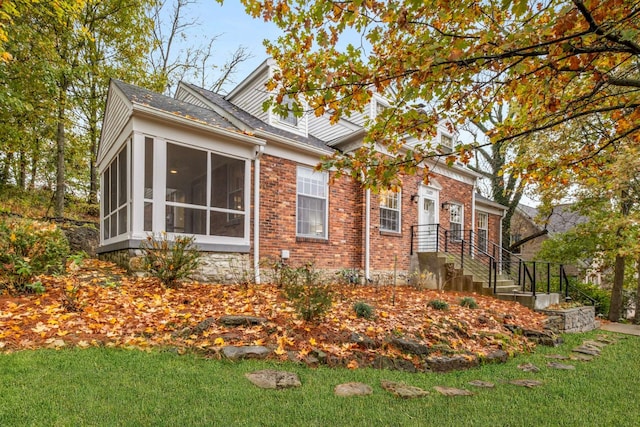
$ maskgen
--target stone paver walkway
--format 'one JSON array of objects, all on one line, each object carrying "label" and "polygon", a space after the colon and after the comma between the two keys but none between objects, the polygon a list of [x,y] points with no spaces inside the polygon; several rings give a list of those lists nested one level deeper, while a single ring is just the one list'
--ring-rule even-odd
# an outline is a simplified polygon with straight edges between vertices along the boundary
[{"label": "stone paver walkway", "polygon": [[600,327],[601,330],[614,332],[626,334],[631,335],[640,336],[640,325],[625,324],[619,323],[602,323]]}]

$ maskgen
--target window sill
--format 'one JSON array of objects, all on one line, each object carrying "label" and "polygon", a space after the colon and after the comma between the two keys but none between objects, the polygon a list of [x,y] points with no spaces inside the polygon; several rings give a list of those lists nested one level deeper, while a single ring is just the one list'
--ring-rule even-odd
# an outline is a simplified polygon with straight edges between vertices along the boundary
[{"label": "window sill", "polygon": [[380,230],[379,234],[383,236],[396,237],[402,237],[402,232],[388,231]]},{"label": "window sill", "polygon": [[308,237],[296,236],[296,242],[299,243],[311,243],[328,244],[329,242],[327,238],[323,238],[319,237],[318,238],[312,237]]}]

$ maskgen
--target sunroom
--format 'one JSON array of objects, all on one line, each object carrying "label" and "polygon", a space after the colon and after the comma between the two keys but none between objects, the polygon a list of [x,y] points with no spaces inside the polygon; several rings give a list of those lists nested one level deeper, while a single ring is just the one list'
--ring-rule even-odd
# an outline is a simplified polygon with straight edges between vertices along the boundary
[{"label": "sunroom", "polygon": [[166,233],[170,240],[177,235],[195,235],[197,246],[203,251],[248,253],[250,248],[251,180],[252,163],[260,154],[264,141],[245,134],[211,110],[199,107],[156,94],[118,81],[111,81],[98,159],[101,176],[101,242],[98,253],[112,253],[139,248],[141,242],[151,234]]}]

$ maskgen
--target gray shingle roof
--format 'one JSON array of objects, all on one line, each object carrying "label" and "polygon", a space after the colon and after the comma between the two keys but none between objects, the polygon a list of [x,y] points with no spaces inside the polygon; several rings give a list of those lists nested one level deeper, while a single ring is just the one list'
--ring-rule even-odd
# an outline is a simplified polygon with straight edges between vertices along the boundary
[{"label": "gray shingle roof", "polygon": [[119,80],[113,79],[112,81],[124,94],[130,102],[148,106],[168,113],[201,123],[226,129],[240,132],[240,130],[226,119],[214,111],[185,102],[136,86],[129,84]]},{"label": "gray shingle roof", "polygon": [[[554,207],[550,216],[547,221],[546,228],[550,234],[564,233],[569,231],[578,225],[587,221],[587,218],[572,210],[572,204],[562,204]],[[538,218],[539,211],[535,208],[521,204],[517,207],[528,216],[529,216],[532,221],[541,220]],[[542,225],[535,223],[542,228],[544,224]]]},{"label": "gray shingle roof", "polygon": [[310,145],[314,147],[324,149],[330,154],[332,151],[325,142],[311,135],[307,137],[295,134],[268,124],[242,109],[233,104],[220,95],[200,87],[182,81],[183,85],[196,92],[211,103],[216,105],[233,116],[238,120],[245,124],[251,129],[264,131],[274,135],[284,137],[302,143]]}]

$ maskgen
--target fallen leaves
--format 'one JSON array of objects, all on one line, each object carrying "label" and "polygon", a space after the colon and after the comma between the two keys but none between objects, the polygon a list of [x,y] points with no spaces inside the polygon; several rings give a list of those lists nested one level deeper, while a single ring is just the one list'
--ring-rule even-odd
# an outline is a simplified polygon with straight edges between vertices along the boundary
[{"label": "fallen leaves", "polygon": [[[130,277],[110,263],[86,259],[84,264],[67,277],[39,277],[48,290],[45,294],[14,297],[0,294],[0,349],[5,352],[23,349],[103,346],[147,349],[158,346],[170,346],[182,351],[189,348],[215,354],[222,346],[261,345],[273,349],[276,356],[284,360],[292,354],[301,359],[315,352],[321,352],[350,368],[357,368],[364,359],[380,355],[409,360],[413,358],[386,344],[393,336],[408,339],[441,351],[460,353],[488,354],[498,349],[512,353],[528,351],[533,346],[524,337],[512,334],[504,327],[505,316],[510,324],[539,330],[544,316],[514,303],[473,294],[480,307],[472,310],[456,303],[464,294],[452,292],[419,291],[409,287],[396,288],[361,286],[335,286],[335,301],[323,322],[317,324],[302,321],[277,287],[270,285],[238,286],[191,283],[176,289],[164,289],[152,279]],[[226,325],[218,320],[224,315],[245,313],[265,319],[265,323]],[[376,309],[371,320],[353,316],[353,306],[356,301],[365,301]],[[67,286],[74,286],[78,310],[66,311],[63,304]],[[445,312],[432,309],[425,302],[435,298],[447,301],[451,308]],[[381,343],[374,348],[364,344],[364,336],[371,343]],[[360,341],[353,341],[354,336],[360,337]]]}]

